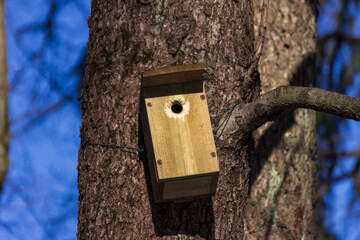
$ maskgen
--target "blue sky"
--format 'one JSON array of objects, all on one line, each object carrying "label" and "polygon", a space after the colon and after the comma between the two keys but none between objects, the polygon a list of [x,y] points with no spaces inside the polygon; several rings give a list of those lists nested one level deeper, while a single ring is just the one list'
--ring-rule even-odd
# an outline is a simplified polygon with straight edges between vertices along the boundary
[{"label": "blue sky", "polygon": [[[8,49],[9,83],[11,90],[9,97],[9,119],[14,123],[11,127],[12,139],[10,145],[10,157],[11,163],[6,182],[0,200],[0,239],[75,239],[77,224],[77,200],[78,196],[77,181],[77,155],[80,142],[79,135],[79,127],[81,123],[80,107],[74,92],[78,91],[79,74],[75,71],[77,62],[84,56],[88,34],[88,29],[86,21],[90,11],[90,1],[7,0],[6,4]],[[74,95],[55,110],[39,118],[38,114],[33,114],[35,108],[38,112],[44,111],[50,105],[56,104],[64,94]],[[52,8],[57,8],[56,15],[52,15],[52,30],[46,29],[46,20]],[[52,1],[57,4],[51,6]],[[47,38],[52,35],[51,41]]]}]

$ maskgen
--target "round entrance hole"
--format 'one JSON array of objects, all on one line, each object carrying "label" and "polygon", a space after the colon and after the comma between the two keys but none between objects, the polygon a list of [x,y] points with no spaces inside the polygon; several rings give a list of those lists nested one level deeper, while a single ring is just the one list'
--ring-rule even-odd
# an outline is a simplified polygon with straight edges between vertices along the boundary
[{"label": "round entrance hole", "polygon": [[180,102],[176,101],[174,101],[171,107],[171,111],[174,113],[178,114],[182,112],[183,108],[182,104]]},{"label": "round entrance hole", "polygon": [[164,110],[166,115],[170,118],[181,119],[184,121],[185,119],[184,117],[189,114],[190,109],[190,105],[189,101],[184,98],[182,95],[176,97],[176,101],[174,98],[170,99],[167,99],[165,103],[165,107]]}]

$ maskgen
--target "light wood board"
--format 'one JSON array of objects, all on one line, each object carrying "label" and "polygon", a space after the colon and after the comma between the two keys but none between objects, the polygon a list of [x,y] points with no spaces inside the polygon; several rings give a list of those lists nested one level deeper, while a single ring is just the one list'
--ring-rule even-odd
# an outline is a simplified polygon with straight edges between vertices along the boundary
[{"label": "light wood board", "polygon": [[[218,161],[216,151],[210,120],[206,98],[202,100],[201,95],[205,96],[204,87],[201,92],[173,95],[166,95],[166,91],[163,96],[153,97],[157,88],[144,88],[143,92],[145,99],[145,105],[148,118],[151,135],[152,144],[154,151],[155,162],[161,159],[161,164],[156,164],[157,179],[160,181],[168,179],[194,175],[211,173],[219,171]],[[184,116],[184,119],[177,119],[168,117],[164,110],[166,102],[170,99],[176,98],[181,96],[186,99],[190,105],[190,109],[188,115]],[[199,83],[192,83],[169,85],[167,89],[172,93],[176,87],[176,92],[183,92],[180,90],[186,86],[183,85],[194,84],[194,88],[198,88],[195,84]],[[213,152],[215,156],[210,155]]]}]

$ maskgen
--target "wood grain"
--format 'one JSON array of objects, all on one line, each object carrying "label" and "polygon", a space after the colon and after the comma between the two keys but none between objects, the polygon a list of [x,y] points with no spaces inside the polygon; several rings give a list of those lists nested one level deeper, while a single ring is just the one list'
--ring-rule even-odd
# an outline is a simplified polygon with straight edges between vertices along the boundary
[{"label": "wood grain", "polygon": [[202,75],[204,71],[204,64],[194,64],[192,65],[188,65],[174,66],[152,69],[147,71],[143,74],[142,83],[142,87],[146,87],[164,85],[180,83],[195,81],[202,81]]},{"label": "wood grain", "polygon": [[[178,201],[191,199],[195,197],[213,195],[216,190],[216,185],[219,173],[219,167],[204,87],[200,72],[203,72],[203,64],[162,68],[148,71],[143,75],[142,98],[141,115],[149,165],[155,202],[174,200]],[[171,107],[175,104],[181,104],[180,112],[174,112]]]},{"label": "wood grain", "polygon": [[164,200],[168,199],[185,198],[194,196],[205,195],[209,194],[212,180],[212,176],[206,176],[208,177],[203,177],[192,179],[176,181],[166,182],[164,185],[164,193],[163,198]]},{"label": "wood grain", "polygon": [[[193,175],[202,174],[219,171],[217,156],[212,157],[211,153],[216,152],[206,99],[202,100],[200,95],[205,95],[205,92],[178,95],[164,96],[152,98],[146,98],[149,89],[144,89],[145,101],[154,151],[156,161],[161,160],[162,164],[157,166],[158,179],[161,180]],[[184,119],[179,119],[170,118],[166,115],[164,110],[166,102],[170,99],[175,99],[184,97],[190,103],[190,110],[188,115],[184,116]],[[181,88],[181,85],[176,85],[171,87]],[[151,107],[147,106],[151,103]]]}]

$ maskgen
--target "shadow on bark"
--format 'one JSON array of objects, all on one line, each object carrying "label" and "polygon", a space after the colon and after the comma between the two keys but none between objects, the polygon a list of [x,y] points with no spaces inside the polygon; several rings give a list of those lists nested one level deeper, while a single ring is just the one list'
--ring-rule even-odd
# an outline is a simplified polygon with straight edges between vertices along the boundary
[{"label": "shadow on bark", "polygon": [[289,130],[294,123],[295,119],[294,118],[294,110],[290,110],[282,114],[282,116],[273,123],[260,138],[256,144],[254,150],[251,155],[250,165],[251,169],[250,178],[250,190],[268,159],[271,154],[272,150],[278,145],[282,137],[287,130]]},{"label": "shadow on bark", "polygon": [[[279,143],[282,137],[289,128],[293,125],[295,121],[294,114],[294,110],[288,110],[279,114],[278,117],[275,121],[258,140],[254,150],[251,155],[250,168],[251,166],[250,181],[250,189],[260,173],[264,165],[271,154],[273,150]],[[290,86],[312,86],[311,79],[304,79],[304,75],[307,76],[310,74],[304,74],[304,72],[309,71],[308,68],[314,63],[315,53],[312,53],[305,57],[303,62],[297,69],[297,70],[293,75],[290,81]]]},{"label": "shadow on bark", "polygon": [[[148,195],[151,207],[151,211],[155,234],[157,237],[161,237],[182,234],[197,237],[204,239],[211,240],[215,239],[215,226],[213,208],[213,203],[211,197],[195,199],[194,201],[185,203],[154,203],[153,198],[150,173],[146,152],[138,156],[143,163],[146,180]],[[138,121],[139,121],[138,136],[139,149],[144,148],[145,146],[140,115]]]},{"label": "shadow on bark", "polygon": [[[252,187],[260,174],[265,164],[268,160],[273,150],[278,147],[284,134],[295,124],[295,113],[294,109],[283,112],[279,112],[278,117],[275,121],[262,135],[256,142],[254,149],[251,155],[250,162],[251,171],[250,176],[250,193]],[[314,70],[311,66],[314,65],[315,53],[312,53],[305,57],[301,65],[299,65],[296,71],[291,78],[289,85],[294,86],[313,86],[312,79],[308,76],[313,76]],[[292,158],[291,161],[286,163],[283,171],[283,177],[280,185],[274,195],[272,206],[270,212],[269,219],[264,220],[268,223],[265,233],[266,240],[271,234],[271,230],[274,223],[274,219],[275,213],[278,209],[278,204],[281,191],[289,176],[289,170],[292,163]],[[292,152],[297,152],[300,146],[299,144],[293,148]],[[300,212],[295,214],[303,215]]]}]

